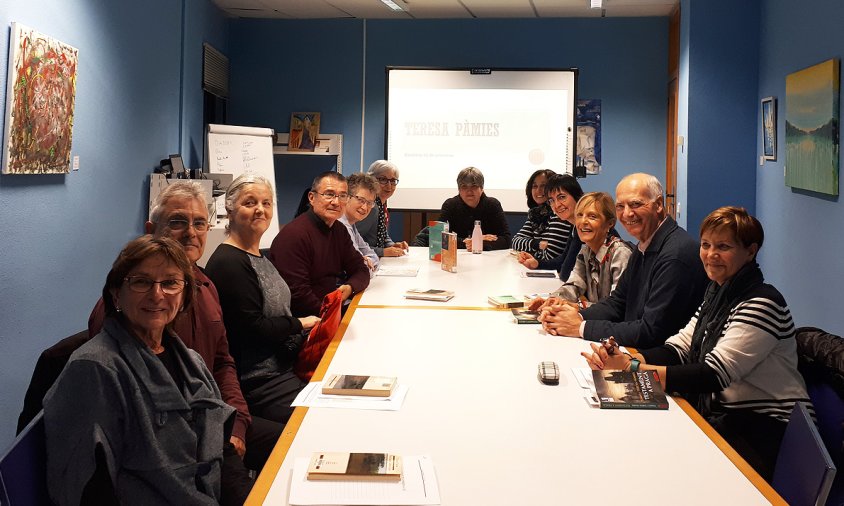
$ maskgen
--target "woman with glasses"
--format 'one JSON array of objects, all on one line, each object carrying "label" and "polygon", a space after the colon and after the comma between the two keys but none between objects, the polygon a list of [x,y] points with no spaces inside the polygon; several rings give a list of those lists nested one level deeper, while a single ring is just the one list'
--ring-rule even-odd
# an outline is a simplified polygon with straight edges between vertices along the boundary
[{"label": "woman with glasses", "polygon": [[403,241],[397,243],[391,239],[388,231],[389,223],[389,213],[387,207],[387,201],[394,193],[398,184],[399,171],[395,164],[386,160],[377,160],[370,165],[368,172],[377,182],[377,194],[374,200],[375,204],[374,212],[358,222],[357,227],[360,234],[373,249],[379,257],[392,257],[405,255],[408,249],[408,244]]},{"label": "woman with glasses", "polygon": [[132,241],[121,251],[110,270],[102,292],[106,314],[102,332],[77,349],[44,400],[49,494],[56,504],[217,504],[220,500],[220,477],[224,442],[229,439],[225,428],[235,410],[222,401],[220,391],[201,357],[183,344],[170,328],[175,317],[193,302],[193,269],[182,247],[172,239],[147,235]]},{"label": "woman with glasses", "polygon": [[242,390],[251,414],[285,424],[293,410],[289,405],[304,385],[291,369],[306,338],[302,330],[311,329],[320,319],[314,316],[295,318],[291,312],[291,291],[272,263],[261,252],[259,248],[261,238],[268,228],[272,218],[274,198],[272,188],[268,180],[260,176],[245,174],[234,180],[226,192],[225,205],[229,220],[226,239],[215,251],[207,262],[206,272],[217,287],[231,351],[237,365]]},{"label": "woman with glasses", "polygon": [[374,276],[379,264],[379,258],[376,253],[364,239],[359,232],[357,224],[371,214],[371,210],[375,205],[377,181],[371,176],[357,173],[349,176],[347,180],[350,199],[346,207],[345,214],[338,219],[348,231],[353,244],[363,258],[370,270],[370,277]]},{"label": "woman with glasses", "polygon": [[568,234],[563,250],[556,256],[552,258],[538,258],[530,253],[522,251],[517,256],[519,262],[529,269],[538,269],[557,270],[560,279],[567,280],[576,262],[577,254],[583,244],[574,230],[575,218],[575,208],[578,201],[583,196],[583,191],[575,177],[568,174],[556,174],[547,179],[546,190],[548,202],[557,219],[567,224]]},{"label": "woman with glasses", "polygon": [[523,251],[529,253],[537,260],[549,260],[557,257],[564,251],[573,226],[568,222],[559,219],[554,213],[547,198],[546,187],[548,179],[556,174],[552,170],[542,169],[534,172],[528,180],[525,191],[529,210],[526,222],[513,238],[511,244],[511,248],[516,251]]}]

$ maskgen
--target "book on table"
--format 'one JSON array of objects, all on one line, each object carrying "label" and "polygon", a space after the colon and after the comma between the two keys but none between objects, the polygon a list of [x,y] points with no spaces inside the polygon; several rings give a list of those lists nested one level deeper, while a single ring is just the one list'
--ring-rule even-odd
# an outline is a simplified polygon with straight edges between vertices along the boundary
[{"label": "book on table", "polygon": [[445,231],[442,234],[441,268],[441,269],[448,272],[455,273],[457,272],[457,233]]},{"label": "book on table", "polygon": [[538,319],[539,315],[539,311],[532,311],[528,309],[522,308],[514,308],[511,310],[514,317],[514,321],[518,324],[541,324]]},{"label": "book on table", "polygon": [[442,233],[448,231],[448,225],[446,222],[434,221],[429,221],[428,228],[429,233],[428,237],[429,259],[437,262],[441,261],[442,243]]},{"label": "book on table", "polygon": [[329,395],[344,395],[359,396],[382,397],[389,397],[392,393],[396,385],[396,378],[379,376],[357,375],[333,374],[323,381],[321,393]]},{"label": "book on table", "polygon": [[402,460],[400,455],[384,453],[355,453],[333,452],[317,452],[312,455],[307,474],[307,480],[360,481],[400,481],[402,473]]},{"label": "book on table", "polygon": [[488,296],[488,303],[498,308],[520,308],[525,306],[526,302],[524,298],[511,295],[500,295],[496,296]]},{"label": "book on table", "polygon": [[634,372],[630,371],[610,370],[592,370],[598,400],[602,409],[668,409],[668,404],[666,396],[660,383],[658,374],[652,370]]},{"label": "book on table", "polygon": [[432,289],[412,289],[405,292],[404,297],[408,299],[412,299],[445,302],[454,297],[454,292],[448,290]]}]

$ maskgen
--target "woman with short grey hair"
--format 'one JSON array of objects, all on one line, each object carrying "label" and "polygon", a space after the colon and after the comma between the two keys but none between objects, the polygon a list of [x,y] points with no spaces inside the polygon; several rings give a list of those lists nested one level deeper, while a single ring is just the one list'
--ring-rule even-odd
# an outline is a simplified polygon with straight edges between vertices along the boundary
[{"label": "woman with short grey hair", "polygon": [[409,247],[405,241],[397,242],[393,241],[388,233],[389,215],[387,204],[387,199],[393,195],[399,182],[399,171],[395,164],[386,160],[377,160],[370,165],[368,172],[377,182],[377,194],[375,200],[375,209],[364,219],[356,224],[358,231],[379,257],[393,257],[405,255]]}]

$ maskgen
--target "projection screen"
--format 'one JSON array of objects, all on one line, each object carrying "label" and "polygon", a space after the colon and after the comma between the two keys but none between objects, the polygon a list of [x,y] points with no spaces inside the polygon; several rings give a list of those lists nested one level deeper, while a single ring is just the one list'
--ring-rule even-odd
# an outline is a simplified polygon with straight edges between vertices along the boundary
[{"label": "projection screen", "polygon": [[388,203],[392,209],[438,210],[444,200],[457,194],[456,176],[461,169],[470,166],[478,167],[485,175],[485,193],[499,199],[507,212],[523,212],[527,210],[524,190],[529,174],[538,169],[550,169],[560,173],[572,173],[574,164],[575,116],[577,69],[450,69],[387,67],[387,89],[385,150],[387,159],[395,163],[400,169],[399,187]]}]

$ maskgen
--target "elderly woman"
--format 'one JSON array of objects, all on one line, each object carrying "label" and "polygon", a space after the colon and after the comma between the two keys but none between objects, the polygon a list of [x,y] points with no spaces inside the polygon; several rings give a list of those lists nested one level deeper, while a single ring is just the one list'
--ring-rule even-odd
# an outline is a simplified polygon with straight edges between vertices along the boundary
[{"label": "elderly woman", "polygon": [[552,296],[547,302],[540,297],[531,302],[530,307],[536,309],[542,304],[551,305],[564,301],[577,303],[584,308],[607,297],[615,287],[626,267],[632,252],[632,247],[613,233],[616,220],[615,211],[615,204],[611,196],[603,192],[592,192],[586,194],[579,200],[575,209],[576,231],[580,240],[584,244],[577,256],[575,265],[568,279]]},{"label": "elderly woman", "polygon": [[225,204],[229,220],[226,239],[215,251],[207,262],[206,272],[217,287],[231,350],[236,362],[242,390],[250,411],[254,415],[285,424],[293,410],[290,405],[304,385],[291,369],[306,338],[302,331],[312,328],[320,319],[314,316],[294,318],[290,310],[291,296],[290,289],[269,259],[264,256],[259,249],[260,239],[269,227],[273,212],[274,195],[269,181],[261,176],[246,174],[235,179],[226,191]]},{"label": "elderly woman", "polygon": [[193,303],[193,269],[182,247],[170,238],[155,238],[148,235],[131,241],[120,253],[109,272],[102,292],[107,316],[101,332],[74,353],[44,401],[49,493],[57,504],[217,504],[220,499],[220,476],[224,442],[229,438],[224,427],[235,411],[223,402],[217,386],[200,355],[186,347],[170,328],[172,320]]},{"label": "elderly woman", "polygon": [[399,171],[395,164],[386,160],[377,160],[369,166],[368,174],[376,180],[378,185],[377,194],[374,201],[377,212],[373,212],[358,222],[357,228],[361,235],[372,248],[379,257],[393,257],[405,255],[409,247],[405,241],[395,242],[390,238],[388,230],[389,224],[389,215],[387,207],[387,199],[393,195],[399,181]]},{"label": "elderly woman", "polygon": [[756,258],[765,236],[759,221],[741,207],[721,207],[705,217],[700,229],[700,257],[710,282],[701,305],[686,326],[663,345],[633,354],[622,353],[610,342],[592,344],[592,353],[582,353],[592,369],[656,370],[665,390],[681,393],[740,454],[765,478],[770,480],[786,425],[795,402],[809,402],[804,382],[797,368],[796,345],[792,317],[783,297],[773,286],[766,284]]},{"label": "elderly woman", "polygon": [[567,235],[564,249],[554,258],[538,258],[530,253],[522,251],[518,255],[518,261],[529,269],[546,269],[558,271],[560,279],[567,280],[576,262],[577,254],[580,250],[582,243],[574,232],[575,214],[575,207],[583,192],[575,177],[568,174],[555,174],[549,178],[546,184],[546,189],[549,204],[555,215],[556,219],[566,227]]},{"label": "elderly woman", "polygon": [[512,240],[511,245],[512,250],[528,252],[535,258],[539,260],[549,260],[557,257],[565,250],[568,239],[571,234],[571,224],[557,218],[548,202],[546,187],[548,179],[556,174],[552,170],[542,169],[534,172],[528,180],[525,191],[529,210],[526,222]]},{"label": "elderly woman", "polygon": [[362,256],[370,271],[370,277],[374,276],[379,264],[379,257],[364,239],[357,228],[357,224],[371,214],[371,210],[375,204],[376,192],[376,180],[371,176],[364,174],[357,173],[350,175],[347,179],[349,199],[344,213],[338,220],[345,226],[349,233],[353,245]]}]

